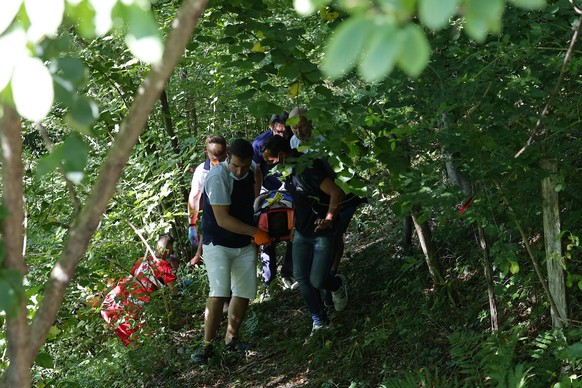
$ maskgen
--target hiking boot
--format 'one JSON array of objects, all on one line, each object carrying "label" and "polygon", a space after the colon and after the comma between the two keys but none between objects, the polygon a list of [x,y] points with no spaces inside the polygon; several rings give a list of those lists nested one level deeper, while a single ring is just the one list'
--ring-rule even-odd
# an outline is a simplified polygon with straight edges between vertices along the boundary
[{"label": "hiking boot", "polygon": [[342,282],[340,288],[336,291],[332,291],[332,300],[336,311],[343,311],[347,305],[348,301],[347,286],[347,281],[344,275],[339,274],[338,276]]},{"label": "hiking boot", "polygon": [[298,282],[293,278],[291,277],[284,277],[282,278],[283,288],[286,289],[296,290],[299,286]]},{"label": "hiking boot", "polygon": [[192,361],[196,364],[200,365],[204,365],[208,363],[208,359],[211,357],[212,353],[212,345],[209,343],[205,343],[203,342],[198,348],[192,357]]}]

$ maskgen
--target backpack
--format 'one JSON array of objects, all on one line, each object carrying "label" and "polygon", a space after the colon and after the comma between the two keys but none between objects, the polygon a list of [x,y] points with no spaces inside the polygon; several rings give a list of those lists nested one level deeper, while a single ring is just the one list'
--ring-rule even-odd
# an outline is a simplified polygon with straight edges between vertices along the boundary
[{"label": "backpack", "polygon": [[263,200],[255,214],[255,219],[259,229],[266,231],[275,241],[287,241],[291,240],[294,220],[294,212],[292,199],[289,193],[285,191],[274,190],[267,193],[267,195]]}]

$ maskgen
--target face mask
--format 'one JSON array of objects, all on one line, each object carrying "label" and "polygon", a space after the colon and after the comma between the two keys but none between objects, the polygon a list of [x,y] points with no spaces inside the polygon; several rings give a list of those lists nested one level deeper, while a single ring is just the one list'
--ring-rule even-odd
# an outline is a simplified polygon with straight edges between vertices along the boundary
[{"label": "face mask", "polygon": [[235,180],[239,181],[242,180],[247,177],[248,173],[248,170],[247,173],[245,173],[242,177],[238,178],[231,172],[229,172],[230,177],[234,179]]}]

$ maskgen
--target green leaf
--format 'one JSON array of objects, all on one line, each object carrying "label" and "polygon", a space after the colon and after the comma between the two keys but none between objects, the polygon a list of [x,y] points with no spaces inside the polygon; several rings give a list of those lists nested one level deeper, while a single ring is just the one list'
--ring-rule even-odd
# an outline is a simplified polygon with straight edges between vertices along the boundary
[{"label": "green leaf", "polygon": [[521,8],[530,10],[543,8],[546,4],[546,0],[508,0],[516,6]]},{"label": "green leaf", "polygon": [[429,28],[436,31],[443,28],[449,24],[449,19],[454,15],[458,5],[459,5],[459,0],[419,0],[419,16],[422,23]]},{"label": "green leaf", "polygon": [[39,42],[46,36],[51,37],[56,36],[58,29],[62,22],[65,8],[64,0],[24,0],[25,9],[30,23],[27,33],[28,38],[34,42]]},{"label": "green leaf", "polygon": [[391,25],[384,25],[374,30],[367,49],[363,56],[359,66],[359,71],[363,79],[369,82],[373,82],[380,81],[391,73],[393,69],[402,48],[402,35],[398,33],[397,27]]},{"label": "green leaf", "polygon": [[37,356],[35,360],[35,363],[40,367],[52,369],[54,365],[52,358],[48,353],[44,352],[40,352]]},{"label": "green leaf", "polygon": [[520,268],[518,262],[513,261],[509,261],[510,265],[510,272],[513,274],[517,274],[519,272]]},{"label": "green leaf", "polygon": [[128,16],[129,30],[126,39],[126,43],[132,54],[146,63],[151,64],[161,62],[164,46],[158,34],[158,26],[150,11],[142,8],[136,5],[130,5],[128,8]]},{"label": "green leaf", "polygon": [[398,58],[398,66],[407,74],[412,77],[416,77],[421,74],[428,63],[430,55],[430,46],[426,37],[420,26],[410,23],[401,31],[402,37],[402,49]]},{"label": "green leaf", "polygon": [[323,60],[323,71],[329,78],[337,78],[345,74],[353,68],[364,47],[373,31],[374,26],[368,18],[361,16],[353,16],[339,26],[334,34],[325,50],[325,54]]},{"label": "green leaf", "polygon": [[[2,0],[2,12],[0,12],[0,35],[10,26],[20,9],[23,0]],[[0,90],[2,89],[0,86]],[[1,57],[5,58],[4,56]]]},{"label": "green leaf", "polygon": [[91,125],[99,116],[98,106],[94,101],[82,96],[75,95],[70,110],[65,119],[67,123],[77,130],[78,130],[89,135],[89,129]]},{"label": "green leaf", "polygon": [[504,0],[490,0],[486,1],[478,0],[465,0],[466,11],[465,16],[466,23],[465,26],[465,30],[469,36],[476,41],[481,42],[485,40],[489,32],[499,32],[501,25],[501,19],[504,9]]},{"label": "green leaf", "polygon": [[23,285],[23,277],[21,273],[12,269],[5,269],[0,271],[0,311],[5,311],[8,316],[15,316],[18,312],[18,306],[25,296]]},{"label": "green leaf", "polygon": [[50,73],[41,60],[37,58],[32,58],[28,57],[20,61],[15,68],[12,77],[12,92],[15,105],[19,114],[25,118],[35,122],[39,121],[46,117],[51,109],[54,97],[53,81]]},{"label": "green leaf", "polygon": [[[91,7],[95,13],[94,23],[95,33],[99,36],[105,35],[113,26],[113,21],[112,14],[114,6],[116,5],[117,1],[113,0],[104,1],[102,0],[89,0]],[[80,21],[83,22],[82,18]]]},{"label": "green leaf", "polygon": [[88,154],[88,147],[79,133],[72,133],[65,141],[62,148],[63,166],[66,176],[75,183],[79,183],[83,176],[82,173],[86,165]]},{"label": "green leaf", "polygon": [[58,67],[62,72],[62,78],[63,78],[77,84],[84,80],[85,76],[85,68],[83,63],[80,59],[71,57],[67,57],[63,58],[57,59],[56,63]]}]

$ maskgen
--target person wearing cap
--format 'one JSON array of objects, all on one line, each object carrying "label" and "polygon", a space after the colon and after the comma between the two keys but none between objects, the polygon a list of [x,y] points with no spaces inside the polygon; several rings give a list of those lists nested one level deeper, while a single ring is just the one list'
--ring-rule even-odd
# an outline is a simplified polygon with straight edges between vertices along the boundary
[{"label": "person wearing cap", "polygon": [[[265,143],[273,136],[280,136],[288,141],[292,135],[291,129],[284,124],[289,114],[285,111],[280,114],[273,114],[270,119],[269,124],[269,130],[256,137],[253,142],[253,149],[254,153],[253,160],[260,168],[263,175],[263,192],[282,189],[283,183],[280,179],[280,174],[271,174],[272,167],[264,159],[262,155],[262,149]],[[262,274],[264,285],[264,290],[261,296],[261,301],[267,301],[271,299],[269,287],[276,276],[277,269],[276,248],[276,244],[269,245],[260,247],[260,255],[262,266]],[[284,288],[293,290],[298,288],[298,284],[293,277],[292,255],[290,242],[286,242],[285,253],[281,270],[281,280]]]},{"label": "person wearing cap", "polygon": [[226,159],[227,155],[227,146],[225,138],[221,135],[208,135],[205,142],[205,153],[207,157],[205,161],[201,163],[197,166],[193,175],[188,201],[188,207],[190,219],[189,226],[189,240],[193,246],[197,247],[196,253],[190,261],[190,265],[195,265],[200,263],[202,255],[202,245],[199,241],[196,228],[199,212],[202,207],[201,202],[202,194],[204,186],[204,182],[210,170]]},{"label": "person wearing cap", "polygon": [[237,335],[247,312],[250,301],[256,297],[257,286],[256,245],[267,245],[270,239],[268,233],[254,225],[254,201],[260,190],[260,180],[256,183],[255,172],[258,166],[252,161],[253,151],[251,143],[243,139],[236,139],[230,146],[228,159],[209,172],[204,185],[203,197],[204,205],[204,215],[202,219],[202,236],[205,256],[204,261],[209,282],[209,296],[207,300],[204,321],[204,339],[193,356],[193,361],[198,364],[206,364],[212,353],[212,342],[218,334],[218,329],[222,320],[224,303],[230,297],[227,328],[224,340],[227,348],[236,351],[242,351],[246,346]]}]

